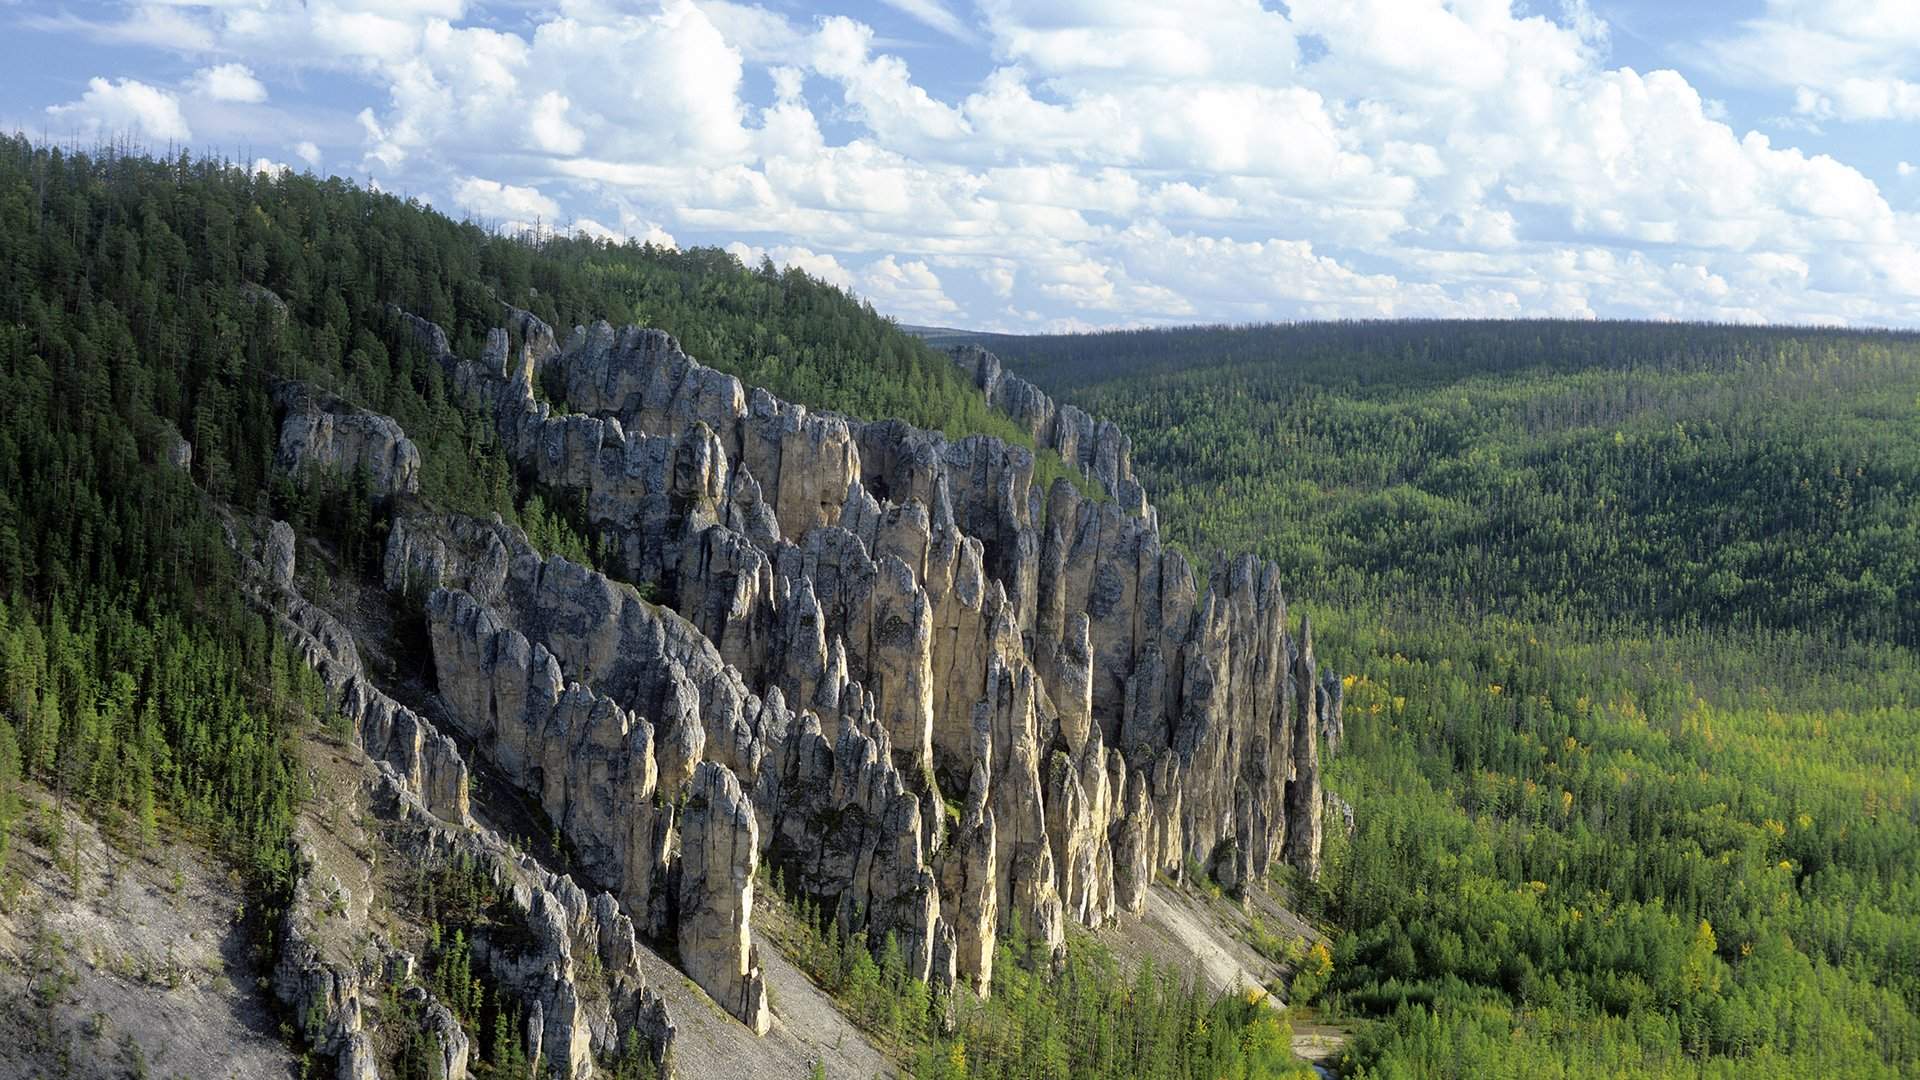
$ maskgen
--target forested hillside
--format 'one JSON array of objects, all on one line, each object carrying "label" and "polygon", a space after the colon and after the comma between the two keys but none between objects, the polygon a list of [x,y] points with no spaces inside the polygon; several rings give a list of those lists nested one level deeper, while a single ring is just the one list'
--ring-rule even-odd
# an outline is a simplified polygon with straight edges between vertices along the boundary
[{"label": "forested hillside", "polygon": [[1604,624],[1623,618],[1644,625],[1816,630],[1836,639],[1916,643],[1920,562],[1920,335],[1642,323],[1357,323],[968,339],[1005,354],[1019,371],[1056,395],[1121,424],[1131,435],[1170,538],[1210,553],[1253,549],[1280,563],[1295,590],[1330,598],[1414,597],[1459,610]]},{"label": "forested hillside", "polygon": [[[1912,653],[1920,560],[1920,343],[1908,335],[1660,325],[1414,323],[1227,329],[982,341],[1052,393],[1124,426],[1167,535],[1200,557],[1251,548],[1270,558],[1313,612],[1317,649],[1346,680],[1346,739],[1330,765],[1331,786],[1356,806],[1357,832],[1330,829],[1322,882],[1280,881],[1341,929],[1329,966],[1291,988],[1326,1012],[1365,1019],[1350,1065],[1365,1076],[1905,1076],[1920,1072],[1920,671]],[[298,742],[326,722],[318,685],[238,589],[220,508],[281,518],[338,559],[343,580],[377,563],[390,519],[359,475],[301,488],[274,471],[276,381],[296,377],[396,419],[420,448],[422,503],[518,521],[540,549],[592,558],[575,516],[511,467],[492,424],[454,406],[444,368],[392,314],[394,305],[443,323],[458,354],[475,356],[506,299],[561,327],[602,317],[668,328],[702,361],[810,406],[1031,444],[945,359],[836,288],[716,252],[499,237],[346,181],[252,175],[216,161],[69,154],[0,141],[0,904],[9,896],[8,842],[27,829],[58,851],[64,813],[84,814],[127,852],[192,841],[231,859],[266,917],[292,874],[287,837],[308,785]],[[1283,1027],[1264,1005],[1202,994],[1175,972],[1125,973],[1084,943],[1056,981],[1016,931],[1000,941],[1001,991],[943,1035],[912,1007],[927,987],[843,939],[805,937],[802,963],[905,1066],[924,1076],[1267,1075],[1287,1067]],[[1042,451],[1039,483],[1069,470]]]},{"label": "forested hillside", "polygon": [[[275,378],[305,378],[397,418],[424,449],[423,496],[447,508],[502,511],[513,521],[536,495],[515,485],[489,434],[450,405],[442,373],[386,315],[393,304],[437,318],[471,355],[497,318],[498,297],[513,297],[563,327],[600,317],[642,321],[681,333],[706,360],[824,408],[1014,436],[948,364],[852,299],[799,273],[745,268],[725,252],[668,250],[556,238],[537,245],[512,241],[340,180],[252,175],[220,161],[64,154],[16,138],[0,141],[0,599],[7,611],[0,665],[0,751],[17,743],[28,771],[116,809],[152,814],[149,803],[233,837],[267,862],[278,858],[288,804],[299,796],[280,752],[283,708],[276,686],[249,686],[242,673],[290,669],[225,582],[233,567],[202,491],[238,507],[328,523],[355,556],[378,558],[365,491],[339,490],[322,506],[269,474],[277,433],[269,394]],[[163,467],[176,435],[193,446],[189,474]],[[540,535],[562,528],[534,504],[529,524]]]},{"label": "forested hillside", "polygon": [[[229,531],[240,517],[288,521],[322,566],[304,573],[324,600],[344,603],[376,573],[394,510],[365,473],[297,478],[276,470],[276,387],[293,378],[394,418],[419,449],[419,507],[505,517],[542,549],[588,561],[594,553],[571,513],[510,464],[490,417],[457,408],[441,358],[426,353],[399,308],[443,324],[457,353],[476,357],[508,300],[563,328],[605,317],[672,330],[700,360],[812,407],[872,418],[897,417],[956,436],[984,431],[1030,447],[1033,440],[991,410],[950,362],[845,293],[794,271],[744,267],[724,252],[493,235],[419,205],[335,179],[251,174],[220,161],[63,153],[18,138],[0,141],[0,916],[16,918],[19,872],[7,862],[10,839],[33,828],[36,845],[65,861],[68,814],[98,823],[118,856],[196,843],[228,860],[247,896],[259,964],[271,969],[276,918],[298,873],[289,838],[317,770],[303,751],[340,718],[271,618],[248,605]],[[1218,996],[1179,971],[1118,972],[1093,951],[1064,983],[1015,940],[1002,939],[1002,995],[966,1014],[968,1028],[942,1036],[926,986],[837,941],[845,966],[820,980],[845,1006],[907,1068],[927,1077],[1020,1076],[1040,1059],[1051,1075],[1273,1075],[1290,1067],[1284,1023],[1259,1001]],[[476,1076],[519,1075],[499,985],[481,985],[454,920],[421,956],[421,971],[471,1038]],[[26,1047],[53,1046],[61,989],[41,986]],[[393,1060],[405,1080],[434,1074],[418,1031]],[[1077,475],[1049,451],[1037,452],[1036,482]],[[620,1078],[653,1074],[625,1058],[602,1063]],[[353,748],[354,734],[331,731],[326,746]],[[1097,1013],[1103,1025],[1083,1039],[1082,1020]],[[870,1010],[879,992],[897,996],[886,1010]]]},{"label": "forested hillside", "polygon": [[1334,829],[1319,903],[1342,929],[1321,1008],[1367,1020],[1350,1058],[1357,1076],[1905,1076],[1920,1071],[1920,671],[1913,652],[1920,572],[1920,340],[1909,334],[1609,323],[1363,323],[1135,332],[1049,338],[968,337],[1047,390],[1125,426],[1168,534],[1197,553],[1253,547],[1282,565],[1293,594],[1341,601],[1314,607],[1318,647],[1347,677],[1345,734],[1328,783],[1355,805],[1358,831],[1344,844]]}]

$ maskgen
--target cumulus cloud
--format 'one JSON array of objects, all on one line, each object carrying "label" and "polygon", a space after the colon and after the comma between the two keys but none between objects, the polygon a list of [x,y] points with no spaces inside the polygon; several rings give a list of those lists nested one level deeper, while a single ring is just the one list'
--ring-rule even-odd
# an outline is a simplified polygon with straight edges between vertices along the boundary
[{"label": "cumulus cloud", "polygon": [[467,177],[457,182],[451,192],[455,202],[463,209],[480,217],[498,219],[517,224],[543,221],[550,224],[561,216],[558,203],[532,187],[511,185],[479,177]]},{"label": "cumulus cloud", "polygon": [[641,243],[664,248],[677,249],[679,245],[673,236],[657,224],[648,222],[638,233],[630,234],[630,238]]},{"label": "cumulus cloud", "polygon": [[1920,119],[1920,84],[1909,78],[1920,66],[1920,6],[1905,0],[1766,0],[1763,13],[1739,23],[1735,32],[1707,44],[1709,60],[1732,78],[1793,91],[1795,112],[1819,120],[1863,121]]},{"label": "cumulus cloud", "polygon": [[726,249],[748,266],[756,266],[764,259],[770,260],[777,268],[799,268],[817,279],[849,290],[855,286],[854,274],[832,254],[816,252],[804,247],[792,245],[776,245],[768,249],[736,241],[726,245]]},{"label": "cumulus cloud", "polygon": [[584,144],[584,133],[568,121],[567,114],[570,104],[568,98],[556,91],[547,91],[536,100],[530,118],[534,140],[543,149],[556,154],[571,155],[579,153]]},{"label": "cumulus cloud", "polygon": [[247,65],[236,63],[224,63],[216,66],[200,69],[188,83],[195,94],[216,101],[249,104],[264,103],[268,97],[267,90]]},{"label": "cumulus cloud", "polygon": [[656,223],[637,221],[630,216],[624,217],[620,228],[611,227],[591,218],[580,219],[574,223],[574,231],[585,236],[618,244],[633,242],[671,249],[679,247],[673,236]]},{"label": "cumulus cloud", "polygon": [[[807,21],[739,0],[668,0],[644,10],[597,0],[567,0],[512,24],[482,18],[463,0],[334,0],[236,5],[219,0],[134,0],[121,24],[68,28],[129,43],[161,26],[205,67],[188,85],[195,98],[245,102],[265,63],[329,71],[361,89],[328,125],[307,127],[333,157],[379,171],[389,185],[448,192],[455,207],[512,227],[572,220],[577,231],[614,240],[726,242],[752,263],[764,256],[857,290],[901,318],[1014,329],[1228,319],[1379,315],[1598,315],[1887,321],[1920,320],[1920,224],[1849,163],[1729,127],[1726,109],[1679,72],[1613,66],[1607,25],[1586,3],[1526,4],[1505,0],[1212,0],[886,1],[942,35],[905,50],[857,18],[831,11]],[[1802,124],[1919,115],[1920,8],[1893,0],[1766,0],[1765,8],[1706,49],[1718,72],[1778,89]],[[52,110],[82,131],[187,138],[178,101],[142,82],[95,80],[86,97]],[[963,64],[927,65],[926,46],[970,51]],[[290,156],[317,168],[321,148],[305,141]]]},{"label": "cumulus cloud", "polygon": [[810,62],[814,70],[842,84],[845,102],[880,139],[917,141],[957,139],[970,134],[970,127],[958,109],[938,101],[914,82],[907,64],[896,56],[872,54],[873,29],[842,15],[826,18],[815,36]]},{"label": "cumulus cloud", "polygon": [[89,80],[87,91],[77,101],[48,107],[46,112],[57,120],[73,124],[80,133],[91,138],[134,135],[158,141],[181,142],[191,138],[191,132],[182,113],[178,98],[172,93],[133,79],[107,79],[95,76]]},{"label": "cumulus cloud", "polygon": [[868,265],[859,276],[858,283],[861,291],[891,312],[910,318],[936,319],[949,317],[960,312],[959,306],[946,295],[939,278],[923,260],[899,260],[888,254]]}]

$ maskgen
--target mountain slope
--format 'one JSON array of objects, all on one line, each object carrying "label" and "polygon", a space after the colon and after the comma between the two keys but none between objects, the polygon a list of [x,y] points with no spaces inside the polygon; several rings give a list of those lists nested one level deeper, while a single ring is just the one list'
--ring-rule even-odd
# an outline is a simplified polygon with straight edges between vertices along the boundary
[{"label": "mountain slope", "polygon": [[[16,793],[98,821],[130,853],[184,835],[232,862],[287,1029],[342,1076],[509,1075],[534,1058],[571,1075],[647,1076],[732,1043],[771,1063],[807,1053],[787,1013],[828,999],[775,1000],[796,973],[763,954],[753,896],[776,880],[791,896],[808,975],[872,1041],[826,1055],[851,1068],[876,1053],[918,1075],[987,1075],[1037,1051],[1086,1076],[1155,1074],[1292,1067],[1284,1026],[1269,1005],[1169,973],[1134,984],[1077,931],[1124,925],[1158,879],[1208,874],[1254,889],[1286,858],[1312,869],[1321,801],[1313,759],[1321,683],[1265,568],[1244,559],[1204,592],[1183,559],[1165,551],[1116,431],[1035,425],[994,410],[961,371],[843,295],[798,275],[747,270],[721,254],[498,238],[340,181],[250,176],[213,162],[68,155],[10,140],[0,158],[5,297],[0,315],[0,594],[0,838],[21,827]],[[592,321],[603,313],[670,325],[721,362],[840,413],[816,412],[694,361],[671,335]]]}]

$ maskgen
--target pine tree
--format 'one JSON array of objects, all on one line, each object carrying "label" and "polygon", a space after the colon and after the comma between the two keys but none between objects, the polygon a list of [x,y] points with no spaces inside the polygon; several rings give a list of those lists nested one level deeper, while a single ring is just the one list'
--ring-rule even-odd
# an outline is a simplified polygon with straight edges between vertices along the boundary
[{"label": "pine tree", "polygon": [[0,718],[0,874],[4,874],[7,866],[14,826],[19,814],[17,788],[20,778],[20,749],[13,725]]}]

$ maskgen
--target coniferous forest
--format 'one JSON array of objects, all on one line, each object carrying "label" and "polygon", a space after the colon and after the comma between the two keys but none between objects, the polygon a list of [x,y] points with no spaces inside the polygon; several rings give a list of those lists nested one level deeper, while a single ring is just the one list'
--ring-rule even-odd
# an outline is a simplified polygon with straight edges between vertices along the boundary
[{"label": "coniferous forest", "polygon": [[1920,148],[1920,0],[0,0],[0,1080],[1920,1080]]},{"label": "coniferous forest", "polygon": [[1914,652],[1920,581],[1920,335],[1675,323],[1359,323],[1127,332],[1040,338],[968,336],[1043,388],[1125,428],[1170,538],[1198,556],[1250,547],[1282,566],[1289,593],[1313,604],[1317,647],[1346,677],[1345,734],[1327,781],[1356,811],[1353,837],[1329,830],[1329,874],[1309,894],[1339,930],[1331,974],[1314,1005],[1357,1022],[1351,1075],[1372,1077],[1907,1076],[1920,1071],[1920,671]]}]

